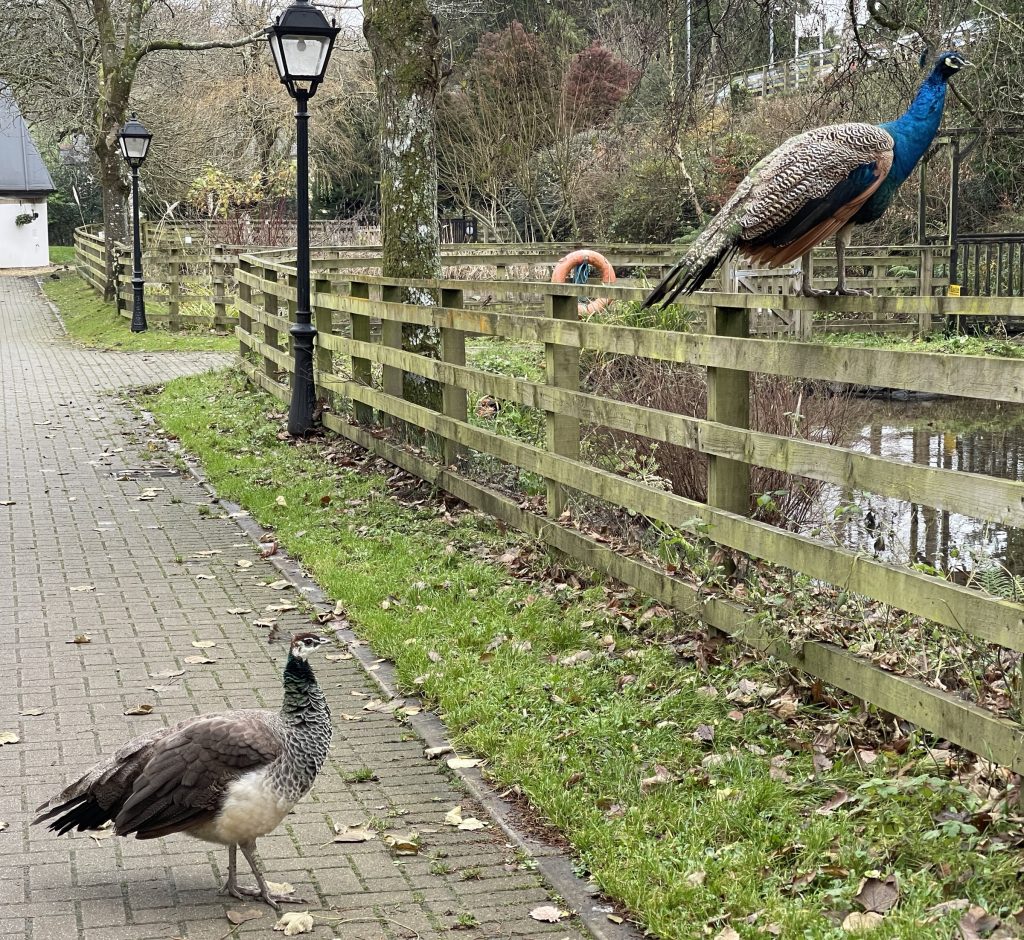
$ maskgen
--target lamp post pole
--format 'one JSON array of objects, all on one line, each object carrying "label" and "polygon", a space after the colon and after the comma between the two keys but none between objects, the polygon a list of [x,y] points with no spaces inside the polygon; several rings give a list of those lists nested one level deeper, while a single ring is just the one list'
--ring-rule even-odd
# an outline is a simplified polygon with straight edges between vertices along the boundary
[{"label": "lamp post pole", "polygon": [[296,301],[295,321],[289,331],[293,339],[294,359],[294,375],[288,421],[288,432],[294,436],[306,435],[312,429],[315,404],[315,389],[313,371],[313,353],[316,330],[312,323],[310,288],[309,209],[308,176],[308,94],[300,90],[296,95],[296,179],[297,191],[296,210],[297,214]]},{"label": "lamp post pole", "polygon": [[133,274],[132,278],[133,296],[133,304],[130,330],[135,333],[146,331],[148,327],[145,310],[144,295],[144,283],[142,269],[142,255],[140,229],[139,194],[139,168],[137,164],[132,164],[133,237]]},{"label": "lamp post pole", "polygon": [[275,64],[282,82],[296,102],[296,204],[297,226],[296,259],[296,300],[295,321],[290,328],[294,358],[294,370],[288,419],[288,432],[294,436],[306,435],[313,429],[315,404],[313,358],[314,342],[317,332],[312,323],[310,292],[308,131],[308,103],[322,81],[339,28],[307,0],[294,0],[268,28],[267,33]]},{"label": "lamp post pole", "polygon": [[148,326],[145,312],[140,223],[139,196],[139,170],[148,153],[152,137],[133,111],[129,119],[119,133],[118,138],[122,155],[131,169],[132,179],[133,233],[133,274],[132,278],[133,296],[132,316],[130,330],[135,333],[146,331]]}]

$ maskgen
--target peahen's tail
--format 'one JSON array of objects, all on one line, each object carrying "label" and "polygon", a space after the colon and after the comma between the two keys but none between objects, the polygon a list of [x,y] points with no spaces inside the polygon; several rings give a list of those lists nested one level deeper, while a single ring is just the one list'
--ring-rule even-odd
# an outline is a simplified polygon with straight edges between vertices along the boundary
[{"label": "peahen's tail", "polygon": [[707,227],[696,240],[687,253],[665,276],[644,301],[642,308],[647,308],[661,302],[663,307],[669,305],[681,294],[690,294],[699,289],[715,270],[736,248],[737,236],[733,227],[728,224],[727,214],[724,209]]}]

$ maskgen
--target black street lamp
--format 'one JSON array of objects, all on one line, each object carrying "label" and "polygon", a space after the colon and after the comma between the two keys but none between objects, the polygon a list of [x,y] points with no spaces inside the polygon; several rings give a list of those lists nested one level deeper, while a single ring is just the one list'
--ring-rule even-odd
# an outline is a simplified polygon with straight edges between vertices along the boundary
[{"label": "black street lamp", "polygon": [[307,0],[295,0],[268,28],[268,36],[275,63],[282,82],[296,102],[297,200],[296,319],[289,332],[293,338],[295,363],[288,423],[288,432],[295,436],[307,434],[312,429],[315,398],[313,374],[313,347],[316,331],[312,324],[310,302],[309,211],[308,180],[308,102],[323,79],[339,28]]},{"label": "black street lamp", "polygon": [[119,142],[122,154],[132,171],[132,193],[134,230],[133,239],[133,308],[130,328],[132,332],[147,331],[147,325],[144,302],[144,284],[142,272],[141,247],[139,212],[139,168],[146,158],[152,137],[133,112],[130,118],[119,133]]}]

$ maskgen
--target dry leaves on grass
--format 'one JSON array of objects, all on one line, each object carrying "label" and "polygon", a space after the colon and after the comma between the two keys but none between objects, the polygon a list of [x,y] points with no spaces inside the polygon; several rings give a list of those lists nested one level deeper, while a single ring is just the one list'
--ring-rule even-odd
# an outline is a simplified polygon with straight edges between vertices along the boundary
[{"label": "dry leaves on grass", "polygon": [[647,793],[661,786],[672,783],[677,782],[679,778],[661,764],[655,764],[653,776],[641,779],[640,784],[640,789],[642,793]]},{"label": "dry leaves on grass", "polygon": [[862,880],[857,895],[852,899],[867,912],[883,914],[889,911],[899,901],[900,893],[895,874],[890,874],[884,878],[877,876],[868,876]]},{"label": "dry leaves on grass", "polygon": [[826,803],[816,809],[815,813],[819,815],[829,815],[837,809],[852,799],[847,791],[839,789]]},{"label": "dry leaves on grass", "polygon": [[869,911],[865,912],[852,912],[846,916],[842,923],[842,928],[844,932],[851,933],[861,933],[873,930],[884,923],[884,918],[880,913]]},{"label": "dry leaves on grass", "polygon": [[957,940],[980,940],[989,936],[1000,924],[1000,918],[990,914],[983,908],[977,905],[971,905],[960,920]]}]

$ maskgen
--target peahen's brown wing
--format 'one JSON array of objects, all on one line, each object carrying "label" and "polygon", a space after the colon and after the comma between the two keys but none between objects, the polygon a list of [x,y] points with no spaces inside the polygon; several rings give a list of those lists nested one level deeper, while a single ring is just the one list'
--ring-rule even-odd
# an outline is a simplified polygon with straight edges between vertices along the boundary
[{"label": "peahen's brown wing", "polygon": [[156,742],[145,766],[135,779],[131,794],[115,817],[115,830],[120,835],[135,834],[139,839],[152,838],[187,829],[210,820],[216,815],[228,786],[247,772],[271,764],[283,751],[283,737],[267,712],[237,712],[200,718]]}]

